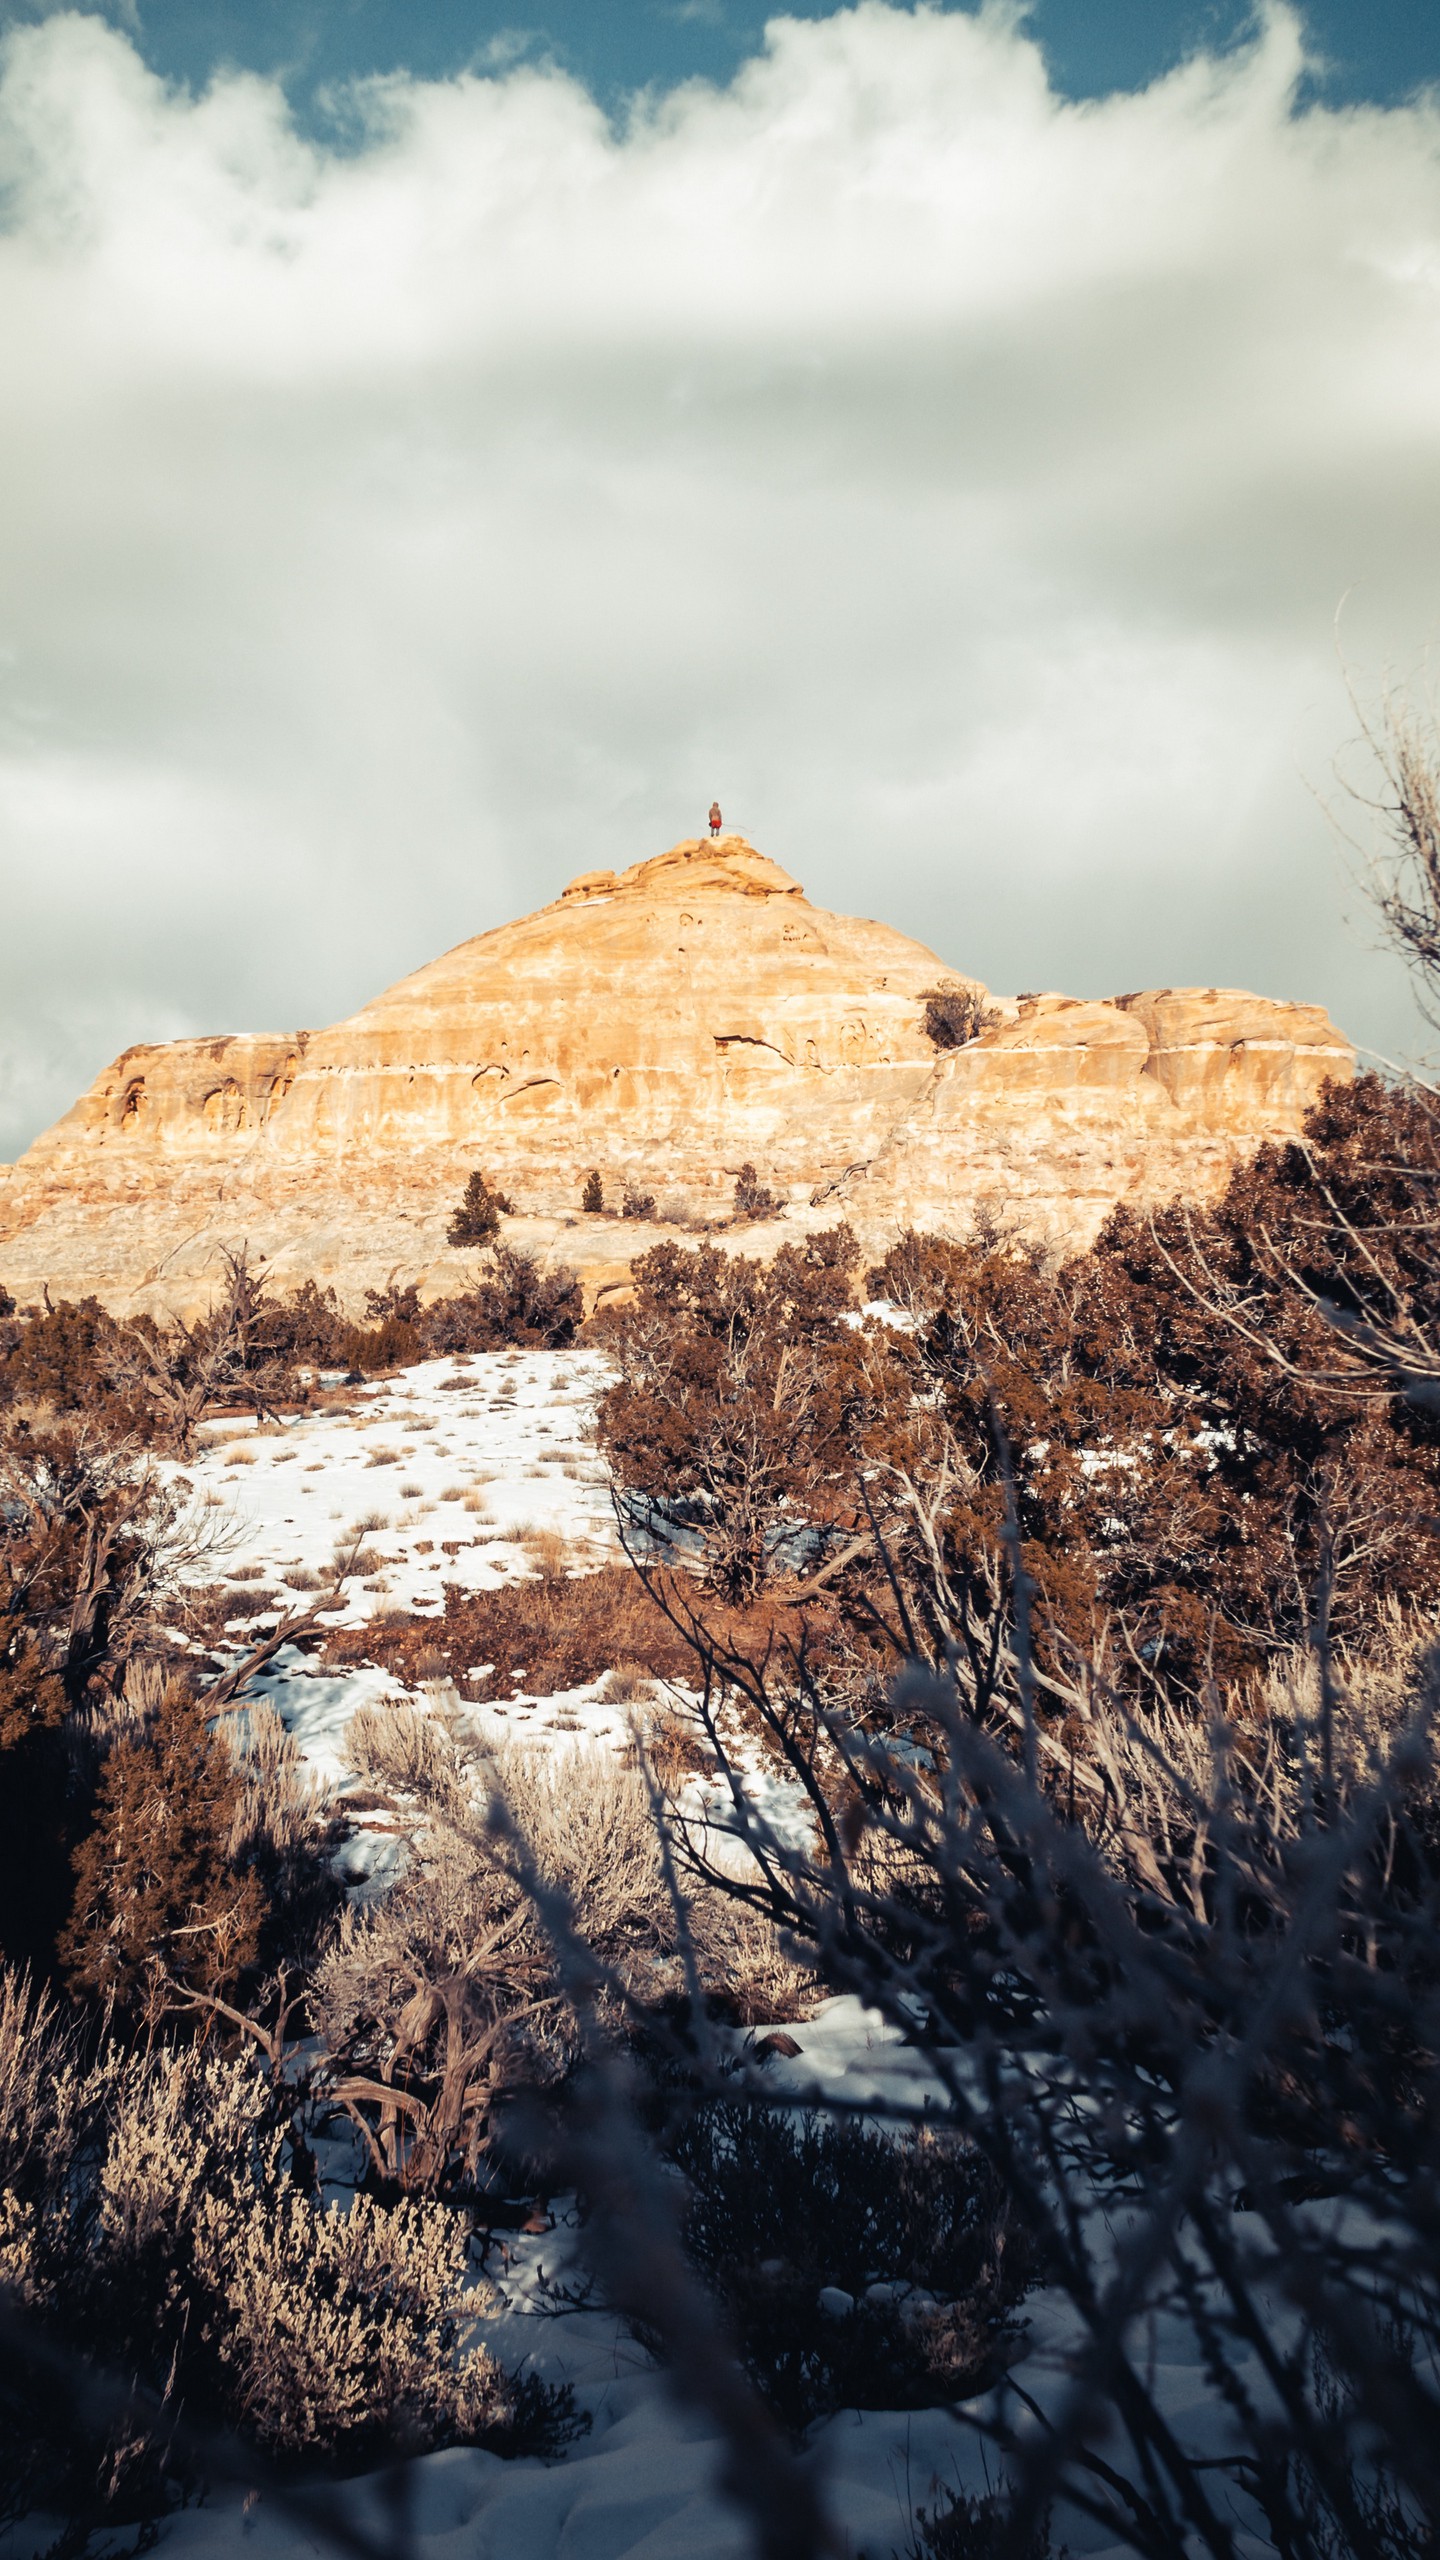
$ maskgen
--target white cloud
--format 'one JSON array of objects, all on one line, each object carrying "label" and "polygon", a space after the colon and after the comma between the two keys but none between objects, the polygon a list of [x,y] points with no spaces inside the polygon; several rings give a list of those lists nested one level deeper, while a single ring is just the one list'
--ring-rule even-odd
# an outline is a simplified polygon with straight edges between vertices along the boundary
[{"label": "white cloud", "polygon": [[19,1145],[129,1038],[331,1019],[431,952],[554,893],[574,870],[638,858],[696,827],[711,796],[826,903],[886,915],[1000,986],[1216,980],[1323,998],[1380,1048],[1412,1036],[1398,977],[1346,928],[1344,881],[1308,790],[1352,725],[1332,656],[1331,617],[1347,589],[1347,648],[1362,667],[1411,663],[1433,634],[1440,474],[1440,108],[1293,112],[1301,37],[1281,8],[1244,56],[1195,62],[1142,95],[1077,106],[1055,97],[1011,10],[946,15],[867,4],[822,22],[781,21],[729,90],[691,84],[616,133],[584,91],[548,70],[365,84],[334,154],[298,137],[275,87],[227,77],[200,100],[165,89],[112,27],[74,14],[11,33],[0,50],[0,348],[0,860],[5,865],[0,1147]]}]

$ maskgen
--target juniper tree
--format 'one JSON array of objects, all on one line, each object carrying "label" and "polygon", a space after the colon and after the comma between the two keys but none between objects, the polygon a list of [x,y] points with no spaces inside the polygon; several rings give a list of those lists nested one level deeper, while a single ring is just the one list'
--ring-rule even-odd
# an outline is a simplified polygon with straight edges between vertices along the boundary
[{"label": "juniper tree", "polygon": [[470,1175],[462,1200],[453,1213],[447,1232],[447,1240],[452,1246],[479,1247],[491,1243],[498,1235],[501,1215],[513,1214],[513,1202],[489,1183],[478,1169]]}]

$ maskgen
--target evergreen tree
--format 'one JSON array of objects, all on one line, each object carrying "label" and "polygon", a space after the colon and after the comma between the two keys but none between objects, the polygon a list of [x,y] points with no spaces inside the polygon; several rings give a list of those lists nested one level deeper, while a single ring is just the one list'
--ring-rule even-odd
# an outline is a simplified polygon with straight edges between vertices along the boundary
[{"label": "evergreen tree", "polygon": [[447,1240],[452,1246],[479,1247],[491,1243],[499,1233],[500,1216],[514,1212],[511,1200],[488,1183],[483,1173],[477,1170],[471,1174],[464,1194],[452,1217],[447,1233]]},{"label": "evergreen tree", "polygon": [[602,1214],[604,1207],[603,1187],[600,1172],[592,1168],[586,1177],[582,1193],[581,1210],[587,1214]]}]

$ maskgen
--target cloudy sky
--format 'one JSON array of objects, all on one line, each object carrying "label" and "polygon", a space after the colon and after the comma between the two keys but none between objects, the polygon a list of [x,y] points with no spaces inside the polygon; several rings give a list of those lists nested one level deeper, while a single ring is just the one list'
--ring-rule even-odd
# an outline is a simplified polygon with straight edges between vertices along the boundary
[{"label": "cloudy sky", "polygon": [[1296,11],[1045,0],[1036,8],[810,7],[769,23],[729,0],[637,0],[629,7],[361,0],[130,1],[105,15],[0,6],[0,1153],[13,1155],[129,1040],[329,1021],[451,943],[551,897],[576,870],[636,860],[697,829],[710,799],[827,904],[886,917],[1001,989],[1222,982],[1324,1000],[1356,1036],[1391,1054],[1418,1040],[1402,977],[1375,944],[1323,807],[1353,720],[1341,660],[1366,692],[1422,670],[1440,624],[1440,91],[1435,9],[1348,0]]}]

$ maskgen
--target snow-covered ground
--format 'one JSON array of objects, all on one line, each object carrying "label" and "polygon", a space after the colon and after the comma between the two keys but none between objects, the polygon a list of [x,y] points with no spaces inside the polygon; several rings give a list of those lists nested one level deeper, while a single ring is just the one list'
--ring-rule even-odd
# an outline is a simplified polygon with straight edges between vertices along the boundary
[{"label": "snow-covered ground", "polygon": [[[234,1589],[238,1607],[261,1588],[275,1606],[232,1621],[229,1641],[236,1651],[259,1640],[279,1612],[304,1609],[340,1552],[361,1538],[363,1571],[347,1582],[343,1606],[324,1613],[324,1626],[353,1626],[385,1612],[440,1616],[447,1582],[471,1591],[531,1577],[540,1567],[582,1570],[618,1557],[607,1471],[594,1445],[593,1410],[609,1376],[602,1356],[590,1351],[504,1353],[436,1359],[349,1392],[343,1401],[259,1427],[248,1416],[213,1428],[184,1472],[218,1540],[203,1577]],[[292,1645],[254,1685],[278,1709],[318,1776],[332,1785],[346,1776],[344,1734],[357,1705],[403,1694],[401,1682],[372,1666],[329,1670]],[[599,1680],[582,1689],[539,1697],[523,1692],[477,1717],[495,1735],[622,1742],[628,1733],[625,1710],[604,1698]]]},{"label": "snow-covered ground", "polygon": [[[447,1580],[472,1590],[533,1574],[548,1537],[547,1566],[595,1564],[617,1554],[606,1472],[593,1443],[593,1412],[607,1375],[599,1354],[563,1351],[439,1359],[355,1391],[349,1401],[268,1427],[231,1423],[213,1432],[185,1473],[222,1536],[205,1574],[243,1593],[262,1587],[285,1610],[306,1604],[339,1549],[361,1534],[369,1560],[330,1623],[354,1625],[387,1610],[440,1614]],[[485,2329],[501,2361],[569,2381],[591,2430],[556,2461],[505,2461],[479,2450],[451,2449],[406,2466],[403,2509],[395,2505],[394,2476],[335,2487],[334,2510],[379,2546],[416,2560],[738,2560],[754,2548],[745,2522],[716,2486],[724,2452],[708,2422],[679,2407],[617,2318],[597,2309],[554,2314],[539,2298],[540,2278],[565,2275],[575,2238],[563,2225],[551,2233],[517,2236],[489,2270],[503,2297]],[[914,2509],[996,2485],[978,2435],[946,2411],[845,2413],[818,2430],[812,2447],[843,2560],[885,2560],[914,2551]],[[777,2094],[913,2104],[941,2099],[930,2061],[848,1996],[787,2027],[800,2050],[766,2065]],[[290,1646],[260,1683],[322,1776],[344,1785],[346,1726],[360,1701],[402,1695],[400,1682],[372,1665],[330,1670]],[[166,2524],[161,2543],[174,2560],[230,2560],[242,2541],[258,2560],[306,2560],[326,2547],[313,2527],[269,2495],[220,2492]],[[626,1738],[628,1709],[607,1699],[600,1679],[581,1690],[470,1709],[481,1729],[562,1746]],[[1042,2402],[1059,2387],[1074,2331],[1065,2306],[1042,2294],[1029,2305],[1032,2327],[1021,2376]],[[1172,2326],[1155,2344],[1172,2415],[1204,2424],[1213,2396],[1193,2339]],[[805,1817],[794,1790],[756,1773],[755,1804],[783,1832]],[[1109,2560],[1100,2530],[1069,2510],[1055,2528],[1077,2560]],[[238,1648],[265,1630],[265,1614],[235,1619],[228,1640]],[[724,1822],[724,1797],[696,1783],[693,1805]],[[375,1838],[359,1862],[373,1882],[385,1871],[385,1844]]]},{"label": "snow-covered ground", "polygon": [[[576,2272],[575,2228],[562,2213],[553,2232],[513,2236],[487,2270],[503,2301],[482,2332],[502,2361],[569,2382],[590,2429],[558,2459],[506,2461],[480,2450],[450,2449],[406,2465],[401,2500],[394,2481],[358,2481],[333,2492],[338,2516],[412,2560],[623,2560],[747,2560],[754,2547],[748,2524],[717,2487],[726,2451],[710,2421],[675,2403],[663,2378],[613,2314],[596,2308],[556,2315],[545,2290]],[[845,2412],[816,2430],[811,2442],[826,2505],[837,2531],[837,2560],[889,2560],[913,2548],[913,2510],[960,2486],[975,2494],[990,2484],[975,2433],[946,2411]],[[786,2028],[801,2051],[768,2064],[778,2086],[797,2096],[830,2091],[916,2102],[928,2081],[927,2065],[875,2014],[847,1995],[824,2002],[813,2018]],[[161,2547],[176,2560],[232,2560],[240,2538],[256,2560],[310,2560],[325,2548],[313,2530],[264,2493],[222,2492],[167,2524]],[[1094,2546],[1071,2536],[1077,2560]]]},{"label": "snow-covered ground", "polygon": [[357,1531],[374,1562],[362,1580],[351,1584],[344,1618],[351,1623],[380,1610],[439,1611],[445,1581],[471,1588],[490,1586],[532,1568],[537,1538],[561,1539],[577,1564],[615,1552],[608,1474],[595,1451],[592,1416],[608,1374],[601,1354],[573,1351],[494,1354],[435,1359],[347,1393],[345,1402],[258,1427],[248,1415],[208,1429],[202,1451],[186,1470],[202,1502],[224,1512],[234,1531],[216,1561],[220,1580],[253,1579],[258,1567],[267,1586],[298,1602]]}]

